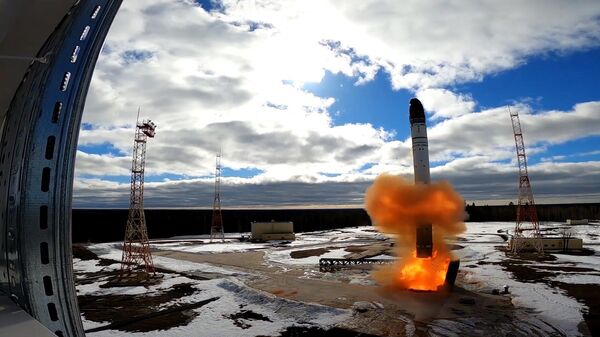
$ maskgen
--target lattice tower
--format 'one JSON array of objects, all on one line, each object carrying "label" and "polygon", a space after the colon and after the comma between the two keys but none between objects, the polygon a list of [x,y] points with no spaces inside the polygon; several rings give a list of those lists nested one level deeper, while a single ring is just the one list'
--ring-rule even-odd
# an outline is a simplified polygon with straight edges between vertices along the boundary
[{"label": "lattice tower", "polygon": [[220,193],[221,177],[221,153],[220,149],[216,156],[215,183],[214,197],[213,206],[213,212],[211,225],[210,238],[211,242],[214,239],[219,238],[224,242],[224,232],[222,216],[221,207]]},{"label": "lattice tower", "polygon": [[[528,174],[527,161],[522,130],[519,117],[518,112],[513,112],[509,109],[515,141],[518,165],[519,169],[519,184],[516,222],[513,239],[511,245],[512,252],[517,253],[528,245],[532,245],[537,252],[543,253],[543,244],[539,228],[539,223],[532,190]],[[521,238],[528,238],[527,243],[519,239]]]},{"label": "lattice tower", "polygon": [[[119,278],[142,275],[147,278],[155,272],[152,257],[150,250],[144,211],[144,178],[146,147],[147,139],[155,137],[155,125],[152,121],[148,120],[139,121],[139,108],[138,111],[138,119],[136,122],[136,128],[134,141],[131,179],[130,202],[128,218],[123,246],[122,260]],[[141,271],[136,269],[139,266],[143,267]]]}]

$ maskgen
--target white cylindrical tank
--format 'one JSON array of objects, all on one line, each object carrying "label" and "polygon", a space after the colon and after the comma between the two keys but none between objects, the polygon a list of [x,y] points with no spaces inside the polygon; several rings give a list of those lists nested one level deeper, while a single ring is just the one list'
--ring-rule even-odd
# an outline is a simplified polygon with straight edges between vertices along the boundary
[{"label": "white cylindrical tank", "polygon": [[410,118],[411,130],[412,146],[415,183],[419,183],[430,184],[430,173],[428,149],[427,129],[425,115],[421,102],[418,99],[414,98],[410,100],[410,106],[409,110]]},{"label": "white cylindrical tank", "polygon": [[[418,99],[414,98],[410,100],[409,114],[409,118],[411,126],[411,132],[413,155],[414,174],[415,184],[430,184],[430,173],[428,149],[428,143],[425,114],[424,109],[421,103]],[[421,224],[416,229],[416,256],[420,258],[426,258],[433,256],[433,247],[432,224]]]}]

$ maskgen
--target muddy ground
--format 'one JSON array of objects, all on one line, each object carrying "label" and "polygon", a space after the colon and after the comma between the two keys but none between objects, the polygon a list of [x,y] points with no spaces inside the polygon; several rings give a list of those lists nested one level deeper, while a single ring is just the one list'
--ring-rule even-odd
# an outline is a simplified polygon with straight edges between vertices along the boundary
[{"label": "muddy ground", "polygon": [[[253,275],[245,280],[246,285],[282,298],[353,310],[353,315],[351,319],[329,330],[317,328],[290,327],[279,336],[418,336],[445,335],[498,336],[563,336],[558,330],[549,334],[547,326],[539,326],[523,318],[528,313],[514,307],[509,296],[477,293],[457,287],[450,293],[423,293],[408,291],[385,291],[374,285],[352,283],[346,275],[354,273],[365,273],[364,268],[355,270],[342,270],[332,274],[314,273],[305,266],[295,267],[288,265],[284,268],[265,262],[264,251],[236,253],[205,254],[157,250],[153,254],[186,261],[208,263],[225,268],[247,272]],[[104,324],[118,330],[135,332],[161,330],[187,324],[197,316],[193,308],[179,307],[176,300],[200,290],[184,283],[157,294],[127,295],[79,296],[80,308],[86,319]],[[600,285],[590,284],[571,284],[547,281],[549,285],[563,290],[590,308],[584,315],[587,325],[583,324],[579,330],[585,335],[600,335]],[[574,266],[527,266],[528,260],[508,257],[504,261],[496,262],[520,281],[537,283],[562,271],[594,271]],[[225,318],[232,320],[240,329],[251,320],[269,320],[269,318],[240,307],[238,312]],[[100,258],[82,246],[74,246],[74,256],[83,260],[98,260],[97,265],[106,266],[117,262]],[[350,254],[371,254],[383,249],[390,254],[392,247],[377,243],[378,247],[348,246],[346,250]],[[291,253],[291,258],[301,258],[321,255],[337,246],[311,249],[299,249]],[[114,277],[115,271],[102,271],[78,276],[77,283],[81,284],[102,278]],[[193,275],[202,279],[222,277],[220,274]],[[481,261],[462,268],[477,268],[477,264],[491,263]],[[162,270],[165,274],[175,272]],[[551,261],[556,257],[548,256]]]},{"label": "muddy ground", "polygon": [[[532,261],[547,262],[556,261],[557,257],[552,254],[547,254],[543,257],[539,257],[534,254],[523,254],[520,258],[507,254],[505,259],[500,262],[491,262],[479,261],[478,264],[496,264],[502,266],[503,269],[511,273],[515,279],[522,282],[539,283],[544,283],[551,287],[566,291],[569,296],[584,304],[589,309],[583,315],[585,321],[587,326],[581,325],[578,327],[580,332],[585,336],[600,336],[600,285],[596,284],[576,284],[548,280],[565,272],[585,272],[589,275],[596,275],[600,276],[600,273],[594,269],[567,265],[561,266],[553,266],[541,264],[531,265]],[[497,247],[498,250],[505,250],[504,247]]]},{"label": "muddy ground", "polygon": [[[80,309],[86,319],[97,322],[108,322],[113,328],[117,326],[123,331],[142,332],[157,330],[162,330],[177,326],[184,325],[192,321],[198,314],[191,309],[183,310],[175,310],[159,315],[154,315],[160,310],[166,310],[160,306],[192,294],[197,291],[188,283],[174,285],[170,290],[156,294],[118,295],[86,295],[78,296]],[[174,309],[177,305],[168,307]]]},{"label": "muddy ground", "polygon": [[[122,331],[137,332],[142,332],[166,329],[187,324],[193,320],[198,314],[190,308],[182,308],[177,304],[164,306],[178,299],[192,294],[198,291],[188,283],[177,284],[163,292],[131,295],[125,294],[97,295],[79,295],[78,299],[80,312],[86,319],[103,324],[100,328],[88,330],[89,332],[112,328],[117,328]],[[105,268],[98,272],[77,272],[75,280],[76,286],[90,284],[102,280],[107,282],[118,274],[117,270]],[[82,260],[91,261],[97,261],[96,265],[106,267],[117,263],[117,261],[99,259],[97,255],[87,249],[82,245],[73,245],[73,256]]]},{"label": "muddy ground", "polygon": [[[155,255],[195,262],[217,263],[222,267],[235,267],[250,272],[260,271],[260,276],[246,282],[248,286],[285,298],[298,301],[317,303],[328,306],[352,310],[357,302],[365,303],[367,309],[355,312],[351,320],[338,326],[346,331],[354,331],[356,336],[362,335],[391,336],[429,336],[435,331],[440,335],[451,335],[452,331],[471,331],[473,323],[477,325],[476,335],[487,336],[505,335],[520,336],[547,336],[543,329],[519,319],[519,310],[514,308],[509,297],[474,293],[457,287],[450,293],[421,293],[409,291],[401,291],[385,292],[380,287],[371,285],[353,284],[344,280],[332,280],[306,277],[306,269],[287,266],[283,270],[275,266],[266,264],[263,256],[265,252],[257,251],[244,253],[202,254],[168,251],[156,251]],[[444,325],[432,326],[431,321],[444,320],[451,321],[451,327]],[[302,256],[311,256],[316,250],[299,250]],[[253,256],[245,259],[243,264],[239,262],[240,254]],[[354,272],[349,270],[341,270],[339,274]]]}]

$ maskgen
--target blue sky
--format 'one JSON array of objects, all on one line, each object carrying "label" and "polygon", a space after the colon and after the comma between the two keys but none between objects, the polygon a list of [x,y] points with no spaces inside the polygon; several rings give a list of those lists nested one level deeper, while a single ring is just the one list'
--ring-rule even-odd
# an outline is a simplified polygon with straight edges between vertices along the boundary
[{"label": "blue sky", "polygon": [[[509,70],[490,75],[482,80],[453,86],[453,92],[470,95],[477,104],[477,109],[509,105],[515,102],[527,102],[535,111],[556,110],[567,110],[580,102],[600,100],[600,47],[588,50],[566,53],[549,53],[533,57],[514,69]],[[333,74],[328,71],[321,82],[304,84],[304,89],[319,96],[334,97],[336,102],[330,107],[334,124],[341,125],[348,123],[370,123],[374,126],[396,131],[395,139],[404,140],[410,133],[406,111],[406,104],[415,93],[407,89],[395,90],[391,89],[389,76],[379,70],[374,80],[364,84],[356,84],[356,79],[342,74]],[[546,144],[547,152],[530,154],[529,163],[534,164],[546,160],[581,162],[600,159],[600,146],[600,136],[588,136],[555,145]],[[428,121],[432,126],[436,121]]]},{"label": "blue sky", "polygon": [[360,85],[355,85],[357,79],[341,74],[333,74],[328,71],[320,83],[308,83],[304,85],[304,89],[319,96],[335,98],[335,102],[331,107],[333,122],[338,125],[349,123],[370,123],[377,128],[396,129],[397,137],[401,139],[409,135],[407,108],[407,102],[415,95],[407,90],[393,91],[390,85],[389,76],[380,71],[373,81]]},{"label": "blue sky", "polygon": [[532,57],[523,65],[513,69],[488,76],[481,82],[475,83],[467,83],[456,86],[456,91],[471,94],[481,107],[493,107],[508,104],[515,100],[530,100],[533,107],[540,110],[548,110],[552,109],[563,110],[569,109],[578,102],[597,100],[599,96],[598,88],[600,84],[600,47],[587,50],[565,53],[550,53]]},{"label": "blue sky", "polygon": [[[600,96],[600,48],[593,48],[589,50],[561,54],[553,53],[533,57],[514,69],[503,71],[487,76],[483,80],[452,86],[453,92],[471,95],[476,102],[479,109],[509,105],[516,101],[526,101],[536,110],[569,110],[575,103],[598,100]],[[333,97],[337,100],[332,107],[334,124],[352,123],[370,123],[377,127],[397,130],[400,140],[409,135],[409,131],[402,116],[406,111],[407,102],[414,96],[414,92],[407,90],[392,90],[389,76],[380,71],[372,82],[356,86],[356,79],[342,74],[327,73],[321,82],[304,84],[304,88],[308,91],[320,96]],[[593,138],[578,144],[587,148],[587,144],[598,145]]]},{"label": "blue sky", "polygon": [[[188,201],[212,193],[215,152],[223,150],[223,181],[230,193],[240,192],[230,206],[269,204],[281,198],[281,204],[320,204],[319,196],[328,195],[326,203],[360,206],[360,195],[377,174],[390,173],[412,178],[412,162],[407,111],[409,98],[418,97],[427,110],[433,180],[448,180],[466,200],[505,204],[517,196],[514,144],[507,108],[520,110],[534,189],[542,198],[541,202],[600,201],[600,64],[600,3],[592,0],[571,4],[556,0],[545,3],[501,1],[488,6],[459,3],[451,8],[428,2],[362,1],[360,5],[329,0],[316,4],[286,0],[277,3],[206,0],[193,3],[151,0],[124,3],[111,29],[94,73],[82,124],[75,182],[75,204],[93,206],[126,205],[136,109],[142,105],[142,116],[158,122],[157,136],[149,141],[146,180],[157,193],[168,193],[169,199],[148,196],[150,202],[181,205],[176,196]],[[202,200],[187,206],[202,205]]]}]

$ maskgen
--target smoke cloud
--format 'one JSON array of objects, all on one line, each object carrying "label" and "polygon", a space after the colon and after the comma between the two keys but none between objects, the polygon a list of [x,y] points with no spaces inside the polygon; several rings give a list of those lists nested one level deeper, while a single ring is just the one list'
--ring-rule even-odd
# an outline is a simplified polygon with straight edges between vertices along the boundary
[{"label": "smoke cloud", "polygon": [[[441,182],[430,184],[413,184],[398,176],[385,174],[379,176],[367,190],[365,196],[365,208],[377,229],[384,233],[393,235],[396,240],[396,253],[398,258],[393,265],[380,268],[375,272],[374,276],[382,285],[387,286],[420,290],[435,290],[444,283],[448,264],[453,257],[446,244],[445,239],[461,233],[466,229],[465,225],[462,221],[465,215],[464,201],[448,182]],[[425,224],[432,224],[433,240],[433,256],[429,258],[417,258],[415,249],[416,245],[416,227]]]}]

